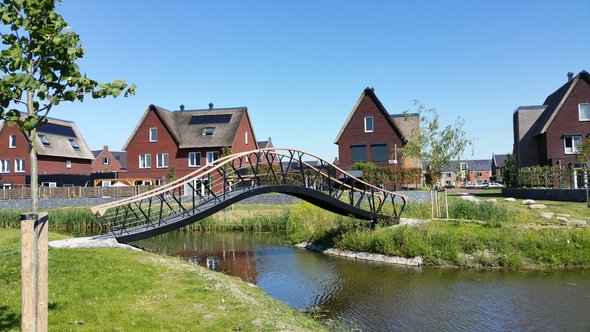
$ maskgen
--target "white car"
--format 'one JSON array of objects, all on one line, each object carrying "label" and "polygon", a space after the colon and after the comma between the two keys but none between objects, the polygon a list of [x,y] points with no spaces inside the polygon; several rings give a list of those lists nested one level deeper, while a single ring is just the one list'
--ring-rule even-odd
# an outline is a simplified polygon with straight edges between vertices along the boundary
[{"label": "white car", "polygon": [[501,184],[496,182],[486,182],[488,183],[484,183],[483,186],[485,188],[501,188],[505,186]]}]

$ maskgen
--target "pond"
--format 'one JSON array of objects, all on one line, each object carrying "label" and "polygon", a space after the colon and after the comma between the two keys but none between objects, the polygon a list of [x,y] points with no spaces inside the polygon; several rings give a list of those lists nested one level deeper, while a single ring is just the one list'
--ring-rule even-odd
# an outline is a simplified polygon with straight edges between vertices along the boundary
[{"label": "pond", "polygon": [[335,322],[339,326],[377,331],[434,331],[483,330],[495,331],[518,330],[590,331],[590,274],[584,270],[528,271],[482,271],[458,269],[424,268],[409,268],[329,256],[293,247],[285,240],[283,235],[274,233],[224,233],[172,232],[158,237],[134,243],[147,249],[173,256],[178,256],[210,269],[239,277],[258,286],[271,296],[298,310],[310,311],[322,319]]}]

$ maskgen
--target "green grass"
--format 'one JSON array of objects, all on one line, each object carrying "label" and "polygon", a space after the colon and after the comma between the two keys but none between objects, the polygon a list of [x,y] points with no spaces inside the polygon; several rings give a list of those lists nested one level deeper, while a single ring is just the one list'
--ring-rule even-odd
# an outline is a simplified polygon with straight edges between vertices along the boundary
[{"label": "green grass", "polygon": [[[153,331],[158,330],[191,331],[197,330],[210,331],[265,331],[286,330],[303,331],[324,329],[320,324],[300,314],[266,295],[258,288],[236,278],[213,272],[177,259],[129,250],[100,248],[102,249],[49,249],[49,329],[56,331]],[[0,330],[20,330],[20,272],[19,231],[14,229],[0,229]]]}]

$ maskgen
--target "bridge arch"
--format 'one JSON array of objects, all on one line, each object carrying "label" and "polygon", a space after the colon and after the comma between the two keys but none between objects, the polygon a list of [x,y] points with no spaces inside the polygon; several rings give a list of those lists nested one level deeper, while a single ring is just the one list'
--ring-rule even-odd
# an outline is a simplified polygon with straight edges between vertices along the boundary
[{"label": "bridge arch", "polygon": [[130,242],[165,233],[196,222],[248,197],[269,193],[281,193],[297,197],[329,211],[344,215],[349,215],[372,222],[382,220],[392,223],[397,223],[407,201],[406,196],[379,188],[354,177],[335,165],[317,156],[301,150],[285,148],[268,148],[233,154],[220,158],[212,164],[204,166],[170,183],[141,194],[114,202],[93,207],[92,211],[101,219],[104,226],[121,242]]}]

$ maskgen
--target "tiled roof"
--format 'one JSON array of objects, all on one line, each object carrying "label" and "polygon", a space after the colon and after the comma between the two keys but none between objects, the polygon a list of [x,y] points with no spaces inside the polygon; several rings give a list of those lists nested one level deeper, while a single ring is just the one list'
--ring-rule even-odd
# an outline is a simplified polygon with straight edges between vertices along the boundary
[{"label": "tiled roof", "polygon": [[[491,167],[492,159],[477,159],[475,160],[463,160],[459,162],[466,163],[468,170],[477,171],[491,171]],[[458,166],[459,161],[456,160],[451,160],[449,166],[443,168],[443,172],[453,172],[459,170],[459,164]]]},{"label": "tiled roof", "polygon": [[503,167],[506,160],[508,156],[508,154],[501,154],[495,155],[494,153],[493,157],[496,167]]}]

